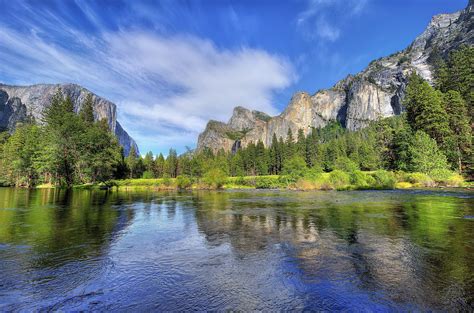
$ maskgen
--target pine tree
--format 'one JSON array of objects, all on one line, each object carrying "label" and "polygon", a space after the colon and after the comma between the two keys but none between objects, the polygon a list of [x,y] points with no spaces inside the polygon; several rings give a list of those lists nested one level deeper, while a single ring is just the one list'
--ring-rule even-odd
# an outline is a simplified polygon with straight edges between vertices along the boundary
[{"label": "pine tree", "polygon": [[437,46],[433,46],[433,48],[428,58],[428,62],[433,65],[434,80],[434,84],[435,88],[443,92],[448,91],[444,89],[449,78],[448,67],[447,63],[443,56],[442,52],[439,50]]},{"label": "pine tree", "polygon": [[447,113],[443,105],[443,100],[442,93],[433,89],[432,87],[417,74],[412,74],[409,79],[406,92],[405,104],[407,111],[407,118],[410,125],[414,131],[422,130],[433,138],[441,147],[445,147],[445,139],[450,136],[451,131],[450,131]]},{"label": "pine tree", "polygon": [[52,172],[54,182],[70,187],[74,184],[77,172],[77,166],[84,143],[83,139],[85,131],[82,121],[74,112],[74,106],[70,97],[68,96],[64,99],[60,89],[52,98],[51,104],[45,111],[43,115],[46,123],[45,142],[47,149],[39,159],[44,163],[39,166]]},{"label": "pine tree", "polygon": [[382,149],[387,151],[382,155],[386,160],[385,166],[387,169],[396,170],[409,171],[410,163],[410,151],[409,153],[410,146],[413,141],[413,133],[411,129],[405,119],[401,119],[400,123],[391,127],[390,132],[390,137],[388,142],[383,145]]},{"label": "pine tree", "polygon": [[177,176],[178,170],[178,159],[176,151],[177,150],[171,149],[170,148],[169,153],[166,159],[166,172],[170,177],[174,178]]},{"label": "pine tree", "polygon": [[64,100],[64,97],[60,88],[58,88],[58,89],[54,95],[52,96],[50,105],[44,110],[43,115],[43,122],[51,127],[57,127],[58,125],[57,124],[61,122],[61,118],[64,112],[62,104]]},{"label": "pine tree", "polygon": [[162,178],[165,171],[165,159],[162,153],[160,153],[158,157],[155,159],[154,172],[154,176],[158,178]]},{"label": "pine tree", "polygon": [[306,163],[308,167],[312,167],[316,165],[320,165],[321,161],[318,157],[319,157],[318,152],[318,141],[317,132],[315,128],[313,127],[310,132],[306,138],[306,153],[305,157]]},{"label": "pine tree", "polygon": [[3,150],[2,160],[4,175],[7,178],[8,182],[16,186],[33,187],[38,177],[38,173],[35,164],[35,160],[36,154],[40,147],[40,141],[42,136],[40,128],[33,124],[25,124],[21,125],[18,125],[14,134],[9,137],[2,150]]},{"label": "pine tree", "polygon": [[210,163],[212,163],[211,166],[213,168],[219,168],[225,175],[229,175],[229,166],[227,156],[224,150],[224,149],[221,148],[216,154],[213,161]]},{"label": "pine tree", "polygon": [[287,136],[285,144],[286,144],[285,159],[291,159],[295,154],[295,144],[292,131],[291,128],[288,128]]},{"label": "pine tree", "polygon": [[250,175],[254,176],[257,174],[256,157],[256,147],[254,143],[250,142],[246,148],[244,149],[242,154],[244,162],[244,166],[245,170],[249,176]]},{"label": "pine tree", "polygon": [[192,160],[192,156],[189,152],[179,156],[178,159],[178,176],[182,176],[191,177],[192,175],[192,165],[193,167]]},{"label": "pine tree", "polygon": [[137,174],[139,165],[138,163],[138,159],[136,150],[134,145],[133,144],[129,152],[129,154],[126,158],[125,161],[129,170],[129,178],[135,178]]},{"label": "pine tree", "polygon": [[278,141],[275,133],[273,133],[272,140],[269,150],[269,168],[270,174],[276,175],[279,174],[280,167],[279,166],[279,160],[280,158],[278,145]]},{"label": "pine tree", "polygon": [[437,145],[435,140],[433,139],[423,131],[417,131],[414,136],[413,140],[409,147],[410,161],[409,170],[416,172],[420,172],[429,174],[439,170],[446,170],[449,168],[446,157],[439,149]]},{"label": "pine tree", "polygon": [[80,112],[80,116],[84,122],[88,125],[90,125],[94,123],[94,116],[93,101],[92,94],[88,93],[90,94],[87,94],[86,98],[83,104]]},{"label": "pine tree", "polygon": [[[111,132],[108,126],[107,120],[103,119],[87,126],[83,138],[84,142],[80,143],[81,148],[79,160],[76,164],[76,173],[78,177],[83,183],[90,182],[94,183],[99,182],[105,183],[113,177],[122,162],[122,150],[116,138]],[[90,121],[85,122],[89,123]]]},{"label": "pine tree", "polygon": [[269,170],[269,160],[267,152],[262,141],[260,139],[257,144],[255,149],[256,165],[256,173],[259,175],[267,175]]},{"label": "pine tree", "polygon": [[74,109],[74,105],[70,96],[68,94],[64,100],[63,100],[62,104],[64,112],[71,113],[73,114],[75,112]]},{"label": "pine tree", "polygon": [[306,159],[306,137],[305,137],[303,129],[299,129],[298,131],[296,147],[295,148],[296,155],[304,159]]},{"label": "pine tree", "polygon": [[279,140],[278,141],[278,154],[279,158],[278,159],[278,173],[281,173],[282,169],[283,169],[283,165],[287,158],[288,153],[287,150],[287,146],[284,142],[282,137],[280,136]]},{"label": "pine tree", "polygon": [[149,173],[150,176],[154,176],[154,159],[153,154],[150,150],[145,156],[143,161],[145,169],[145,171]]},{"label": "pine tree", "polygon": [[467,164],[468,168],[472,160],[471,147],[472,136],[466,104],[458,91],[450,90],[444,95],[444,106],[448,116],[449,124],[451,131],[451,135],[448,139],[448,143],[450,146],[446,154],[451,164],[461,173]]},{"label": "pine tree", "polygon": [[230,155],[229,165],[230,175],[235,177],[238,176],[244,176],[245,174],[244,166],[242,158],[242,150],[240,150],[235,153]]},{"label": "pine tree", "polygon": [[440,89],[445,91],[451,90],[458,91],[466,102],[471,120],[470,122],[473,123],[474,115],[474,47],[472,46],[464,45],[459,49],[451,53],[448,60],[448,76],[442,89]]}]

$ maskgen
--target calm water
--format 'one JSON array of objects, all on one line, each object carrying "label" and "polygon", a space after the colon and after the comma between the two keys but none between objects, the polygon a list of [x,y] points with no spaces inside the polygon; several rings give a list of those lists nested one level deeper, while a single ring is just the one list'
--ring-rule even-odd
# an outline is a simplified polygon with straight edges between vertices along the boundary
[{"label": "calm water", "polygon": [[318,309],[354,311],[433,310],[474,310],[474,194],[469,192],[395,191],[314,192],[308,193],[267,191],[233,192],[155,193],[108,193],[101,191],[16,190],[2,188],[0,192],[0,310],[139,310],[179,311],[186,310],[314,310]]}]

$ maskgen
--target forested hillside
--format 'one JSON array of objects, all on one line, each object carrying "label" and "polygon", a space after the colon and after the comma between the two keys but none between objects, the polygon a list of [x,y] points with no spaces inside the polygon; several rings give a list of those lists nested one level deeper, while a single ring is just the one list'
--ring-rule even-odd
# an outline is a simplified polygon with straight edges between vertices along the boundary
[{"label": "forested hillside", "polygon": [[63,96],[62,92],[59,90],[52,99],[51,104],[44,113],[42,125],[33,119],[17,125],[16,130],[11,136],[6,132],[2,133],[1,139],[0,150],[2,157],[0,161],[0,173],[3,184],[30,187],[40,184],[48,184],[66,186],[88,182],[103,182],[115,177],[120,177],[123,170],[122,148],[118,143],[117,139],[110,131],[106,120],[94,122],[92,99],[90,95],[86,100],[84,106],[80,113],[76,115],[71,98]]}]

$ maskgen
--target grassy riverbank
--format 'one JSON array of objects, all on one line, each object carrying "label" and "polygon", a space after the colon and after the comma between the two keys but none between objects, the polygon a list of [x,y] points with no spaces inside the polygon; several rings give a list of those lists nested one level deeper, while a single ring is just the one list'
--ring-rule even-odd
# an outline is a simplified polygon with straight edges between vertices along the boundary
[{"label": "grassy riverbank", "polygon": [[[112,188],[120,190],[165,190],[188,189],[277,189],[302,190],[306,191],[313,190],[352,190],[375,189],[401,189],[435,187],[472,187],[472,183],[465,182],[461,176],[456,174],[445,175],[445,177],[431,177],[422,173],[413,173],[378,171],[356,171],[349,173],[341,171],[334,171],[327,173],[318,173],[297,178],[286,176],[271,175],[263,176],[221,177],[214,180],[196,178],[196,179],[180,176],[176,178],[134,179],[114,180],[108,183]],[[105,187],[105,184],[87,184],[74,187],[84,189]],[[42,185],[37,188],[50,188],[51,186]]]}]

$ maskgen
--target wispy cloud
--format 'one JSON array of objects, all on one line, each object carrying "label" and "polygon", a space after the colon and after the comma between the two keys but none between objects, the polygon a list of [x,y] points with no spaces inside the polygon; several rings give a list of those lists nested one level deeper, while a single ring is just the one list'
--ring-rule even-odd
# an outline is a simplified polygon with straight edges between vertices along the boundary
[{"label": "wispy cloud", "polygon": [[[68,19],[57,16],[46,9],[35,11],[36,19],[29,21],[24,16],[20,28],[0,22],[0,79],[19,84],[69,82],[78,83],[117,103],[124,127],[137,139],[139,145],[156,138],[155,148],[163,150],[174,145],[194,145],[198,134],[209,119],[228,120],[234,106],[241,105],[273,114],[278,113],[272,101],[274,92],[287,87],[296,79],[292,64],[283,57],[250,47],[239,47],[232,50],[218,47],[210,40],[184,34],[166,34],[122,27],[112,30],[103,27],[104,22],[84,3],[78,2],[82,15],[96,30],[93,35],[81,31]],[[26,12],[30,7],[22,3]]]},{"label": "wispy cloud", "polygon": [[320,38],[326,39],[330,41],[334,41],[338,39],[340,35],[341,31],[339,28],[329,23],[328,22],[324,16],[320,16],[316,19],[315,26],[317,30],[317,33]]},{"label": "wispy cloud", "polygon": [[298,26],[302,31],[304,36],[310,40],[317,39],[326,40],[332,42],[336,41],[342,35],[342,28],[345,22],[352,17],[361,14],[367,6],[369,0],[308,0],[306,9],[301,12],[297,17],[296,21]]}]

